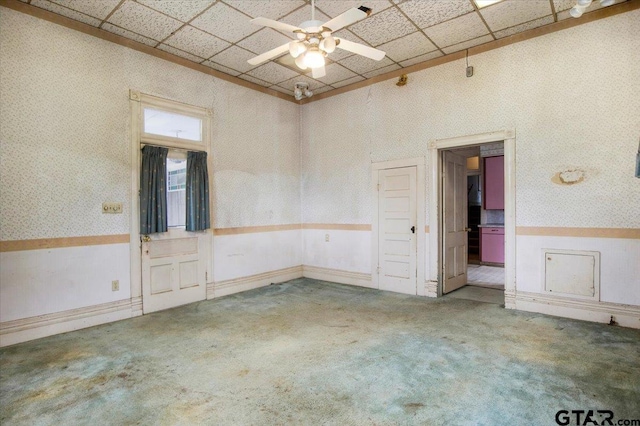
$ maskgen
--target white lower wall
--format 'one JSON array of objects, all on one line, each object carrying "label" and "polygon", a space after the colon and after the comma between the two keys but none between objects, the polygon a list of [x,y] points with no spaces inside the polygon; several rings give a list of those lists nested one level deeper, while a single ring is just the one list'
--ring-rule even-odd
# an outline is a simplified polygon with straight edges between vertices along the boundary
[{"label": "white lower wall", "polygon": [[516,239],[516,287],[518,292],[543,293],[543,279],[544,269],[542,253],[542,249],[561,249],[595,251],[600,252],[601,259],[600,272],[600,301],[605,302],[640,306],[640,240],[628,239],[571,237],[529,236],[518,235]]},{"label": "white lower wall", "polygon": [[260,274],[267,272],[299,266],[302,264],[301,243],[301,230],[280,231],[214,236],[214,273],[213,281],[218,282]]},{"label": "white lower wall", "polygon": [[[5,322],[123,300],[130,300],[130,270],[129,243],[23,251],[0,253],[0,322]],[[112,291],[112,280],[119,280],[119,291]]]},{"label": "white lower wall", "polygon": [[[371,231],[337,230],[327,230],[305,229],[303,233],[303,239],[304,265],[344,271],[371,274],[371,254],[372,248]],[[329,241],[324,237],[329,236]]]}]

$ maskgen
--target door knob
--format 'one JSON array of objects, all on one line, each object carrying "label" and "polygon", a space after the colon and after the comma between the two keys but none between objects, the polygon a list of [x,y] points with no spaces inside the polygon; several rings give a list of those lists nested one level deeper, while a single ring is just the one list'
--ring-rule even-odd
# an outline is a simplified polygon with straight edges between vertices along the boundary
[{"label": "door knob", "polygon": [[471,230],[471,228],[464,228],[465,233],[466,232],[470,232]]},{"label": "door knob", "polygon": [[415,226],[412,226],[411,229],[412,233],[416,234],[415,233]]},{"label": "door knob", "polygon": [[151,238],[147,235],[143,235],[142,237],[142,241],[145,242],[150,242],[151,240]]}]

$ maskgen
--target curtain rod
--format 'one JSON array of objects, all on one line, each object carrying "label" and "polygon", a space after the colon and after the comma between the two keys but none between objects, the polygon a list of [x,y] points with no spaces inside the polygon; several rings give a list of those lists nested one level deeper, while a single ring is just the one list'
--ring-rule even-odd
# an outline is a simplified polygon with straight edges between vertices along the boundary
[{"label": "curtain rod", "polygon": [[170,146],[166,146],[148,143],[140,143],[143,147],[148,145],[151,146],[163,148],[167,148],[167,149],[185,152],[190,152],[188,151],[195,152],[206,152],[205,150],[189,149],[172,147]]}]

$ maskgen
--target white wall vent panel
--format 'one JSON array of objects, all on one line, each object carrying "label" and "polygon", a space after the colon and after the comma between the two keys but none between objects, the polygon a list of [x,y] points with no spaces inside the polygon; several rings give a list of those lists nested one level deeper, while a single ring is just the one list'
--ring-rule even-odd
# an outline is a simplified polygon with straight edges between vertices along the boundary
[{"label": "white wall vent panel", "polygon": [[561,250],[543,249],[543,263],[544,267],[543,280],[543,289],[546,293],[560,296],[599,300],[600,274],[600,253],[592,251]]}]

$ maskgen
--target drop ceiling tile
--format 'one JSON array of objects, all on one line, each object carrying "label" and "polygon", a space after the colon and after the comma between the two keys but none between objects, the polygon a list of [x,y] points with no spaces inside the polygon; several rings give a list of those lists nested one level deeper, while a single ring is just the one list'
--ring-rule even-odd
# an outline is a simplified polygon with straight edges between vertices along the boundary
[{"label": "drop ceiling tile", "polygon": [[199,57],[165,44],[162,44],[158,46],[159,49],[175,55],[189,60],[193,62],[200,63],[205,59],[200,57]]},{"label": "drop ceiling tile", "polygon": [[333,18],[343,13],[352,8],[356,8],[364,5],[372,9],[372,14],[375,14],[387,9],[392,6],[392,3],[387,0],[370,0],[366,1],[360,0],[316,0],[316,7],[323,12],[332,18]]},{"label": "drop ceiling tile", "polygon": [[256,56],[256,54],[234,45],[211,58],[215,62],[227,67],[237,70],[243,73],[250,70],[255,67],[246,62],[251,58]]},{"label": "drop ceiling tile", "polygon": [[179,20],[185,22],[187,22],[200,13],[216,1],[214,0],[173,0],[169,1],[147,0],[137,0],[138,2]]},{"label": "drop ceiling tile", "polygon": [[217,53],[230,46],[227,42],[188,25],[186,25],[163,42],[167,44],[203,58],[209,58]]},{"label": "drop ceiling tile", "polygon": [[305,4],[305,2],[301,0],[280,0],[258,1],[236,0],[225,0],[225,3],[233,7],[254,18],[257,17],[263,17],[275,20],[289,14],[301,6]]},{"label": "drop ceiling tile", "polygon": [[385,51],[388,57],[397,62],[423,54],[437,49],[422,32],[418,31],[416,32],[377,47],[379,49]]},{"label": "drop ceiling tile", "polygon": [[502,38],[531,29],[539,27],[548,24],[553,23],[554,19],[552,15],[531,21],[509,28],[499,31],[495,32],[494,35],[498,38]]},{"label": "drop ceiling tile", "polygon": [[351,26],[349,29],[354,33],[372,45],[376,46],[414,32],[418,29],[403,14],[394,7],[367,18]]},{"label": "drop ceiling tile", "polygon": [[150,38],[157,40],[163,40],[183,25],[180,21],[173,19],[147,7],[129,0],[127,0],[113,15],[109,18],[108,22]]},{"label": "drop ceiling tile", "polygon": [[572,8],[576,4],[576,0],[553,0],[555,10],[558,12]]},{"label": "drop ceiling tile", "polygon": [[271,83],[262,80],[251,76],[246,74],[241,74],[243,75],[238,76],[238,78],[257,84],[264,87],[268,87],[272,85]]},{"label": "drop ceiling tile", "polygon": [[261,54],[291,41],[292,39],[287,37],[280,33],[270,28],[264,28],[256,33],[238,43],[237,45],[257,54]]},{"label": "drop ceiling tile", "polygon": [[393,63],[389,58],[385,57],[381,61],[376,61],[357,54],[344,59],[338,62],[342,65],[355,72],[359,74],[363,74],[392,64]]},{"label": "drop ceiling tile", "polygon": [[400,69],[402,68],[397,64],[393,64],[386,67],[385,67],[363,74],[366,78],[370,78],[389,72]]},{"label": "drop ceiling tile", "polygon": [[284,93],[293,97],[294,95],[294,94],[293,90],[288,89],[275,85],[271,86],[270,85],[269,89],[275,90],[279,92]]},{"label": "drop ceiling tile", "polygon": [[359,82],[365,80],[365,78],[361,76],[356,76],[339,82],[333,83],[332,86],[336,88],[342,87]]},{"label": "drop ceiling tile", "polygon": [[298,76],[282,82],[277,85],[287,89],[293,90],[294,84],[298,82],[301,82],[309,84],[309,90],[315,91],[320,88],[325,86],[325,84],[308,76],[304,75],[298,75]]},{"label": "drop ceiling tile", "polygon": [[96,27],[100,26],[101,20],[94,18],[83,13],[78,12],[59,5],[46,0],[33,0],[31,4],[39,8],[47,10],[52,12],[87,24]]},{"label": "drop ceiling tile", "polygon": [[486,43],[494,40],[491,35],[486,35],[454,45],[443,48],[442,50],[447,54],[470,48],[471,47]]},{"label": "drop ceiling tile", "polygon": [[[102,20],[103,20],[117,7],[121,0],[54,0],[54,2],[60,5],[96,18]],[[36,1],[32,1],[31,4],[36,4]]]},{"label": "drop ceiling tile", "polygon": [[407,67],[423,62],[439,57],[444,55],[439,51],[435,51],[422,55],[418,56],[414,58],[401,62],[400,65],[403,67]]},{"label": "drop ceiling tile", "polygon": [[493,5],[480,9],[481,14],[492,31],[497,31],[514,26],[552,14],[551,5],[549,0],[529,0],[525,1],[519,0],[504,0]]},{"label": "drop ceiling tile", "polygon": [[230,42],[234,43],[259,30],[260,27],[250,23],[250,17],[220,2],[218,2],[201,15],[194,19],[191,23],[191,25]]},{"label": "drop ceiling tile", "polygon": [[209,60],[203,62],[203,65],[232,76],[237,76],[241,73],[234,70],[221,65],[216,63]]},{"label": "drop ceiling tile", "polygon": [[409,0],[400,4],[399,7],[413,22],[421,28],[429,27],[468,13],[474,11],[474,9],[470,0],[449,0],[445,1],[439,0]]},{"label": "drop ceiling tile", "polygon": [[273,62],[269,62],[265,64],[258,67],[247,73],[247,74],[251,76],[268,82],[272,84],[278,84],[283,81],[290,79],[298,75],[297,73],[281,65],[277,64]]},{"label": "drop ceiling tile", "polygon": [[[299,26],[302,22],[306,21],[311,20],[311,5],[306,5],[283,17],[279,21],[295,26]],[[316,10],[315,15],[315,19],[324,22],[328,21],[330,18],[326,15],[318,10]]]},{"label": "drop ceiling tile", "polygon": [[109,23],[105,23],[101,28],[105,30],[110,32],[141,43],[151,46],[156,46],[158,43],[158,41],[145,37],[114,25]]},{"label": "drop ceiling tile", "polygon": [[331,84],[335,82],[341,81],[356,76],[355,73],[339,64],[335,63],[325,67],[326,71],[325,77],[317,79],[325,84]]},{"label": "drop ceiling tile", "polygon": [[424,30],[426,34],[437,46],[442,47],[460,43],[483,35],[488,34],[488,30],[476,12],[473,12],[428,28]]}]

